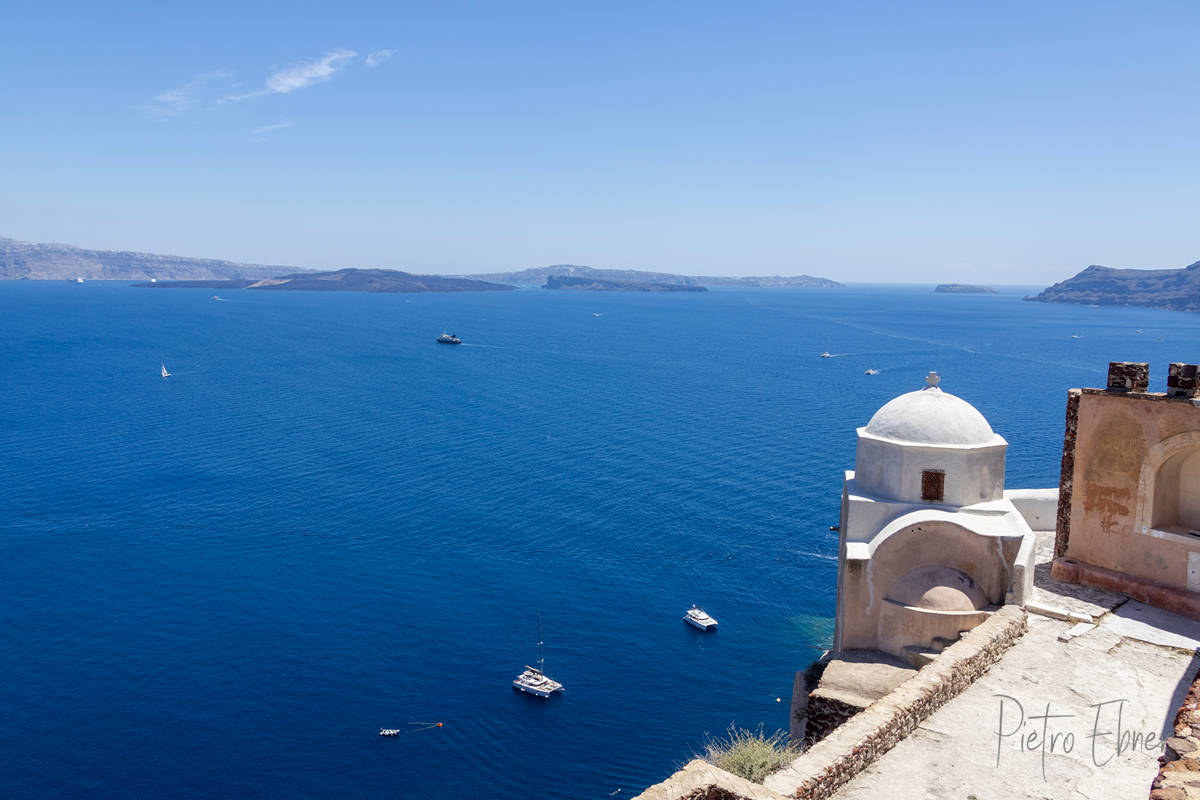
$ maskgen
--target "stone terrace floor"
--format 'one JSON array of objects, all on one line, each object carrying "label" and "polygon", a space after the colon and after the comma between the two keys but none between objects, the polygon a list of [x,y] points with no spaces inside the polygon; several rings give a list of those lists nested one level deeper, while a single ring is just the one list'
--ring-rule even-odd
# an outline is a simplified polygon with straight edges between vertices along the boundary
[{"label": "stone terrace floor", "polygon": [[[1052,581],[1047,574],[1050,550],[1042,533],[1035,600],[1040,605],[1069,612],[1075,618],[1065,621],[1030,613],[1028,633],[973,685],[932,715],[915,731],[834,795],[839,800],[980,800],[1096,798],[1147,798],[1158,769],[1163,740],[1173,735],[1172,721],[1200,664],[1200,623],[1109,593]],[[1118,711],[1125,745],[1154,734],[1153,747],[1117,748]],[[1076,623],[1080,617],[1092,617],[1098,624]],[[1042,720],[1049,703],[1049,714],[1065,716]],[[1003,701],[1003,734],[998,736]]]}]

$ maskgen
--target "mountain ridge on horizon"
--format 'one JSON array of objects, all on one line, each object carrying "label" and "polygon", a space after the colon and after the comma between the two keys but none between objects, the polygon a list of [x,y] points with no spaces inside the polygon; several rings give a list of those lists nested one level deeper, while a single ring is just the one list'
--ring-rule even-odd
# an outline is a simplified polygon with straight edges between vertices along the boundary
[{"label": "mountain ridge on horizon", "polygon": [[[59,243],[36,243],[0,236],[0,280],[71,280],[78,278],[93,280],[162,280],[166,281],[225,280],[260,280],[308,272],[313,273],[327,271],[315,268],[238,262],[225,259],[202,258],[128,250],[97,250]],[[471,274],[457,273],[434,276],[510,284],[541,285],[551,276],[571,276],[613,281],[628,281],[674,285],[753,287],[771,288],[790,287],[836,288],[843,285],[830,279],[808,275],[786,276],[697,276],[646,270],[599,268],[579,265],[559,264],[512,271]],[[430,274],[396,269],[392,271],[410,274]]]},{"label": "mountain ridge on horizon", "polygon": [[826,278],[804,275],[784,276],[699,276],[623,268],[599,268],[580,265],[558,264],[542,267],[531,267],[514,271],[471,274],[458,274],[454,276],[501,283],[524,285],[543,285],[550,277],[578,277],[605,281],[653,283],[690,286],[729,286],[757,288],[808,287],[823,288],[837,288],[843,285]]},{"label": "mountain ridge on horizon", "polygon": [[304,272],[304,268],[234,262],[222,259],[199,258],[123,250],[94,250],[61,243],[33,243],[0,236],[0,279],[65,280],[80,278],[95,280],[205,280],[260,279],[274,277],[286,272]]},{"label": "mountain ridge on horizon", "polygon": [[1200,312],[1200,260],[1182,268],[1172,269],[1132,269],[1090,265],[1072,277],[1054,284],[1037,295],[1024,298],[1032,301],[1092,305],[1144,306],[1179,311]]}]

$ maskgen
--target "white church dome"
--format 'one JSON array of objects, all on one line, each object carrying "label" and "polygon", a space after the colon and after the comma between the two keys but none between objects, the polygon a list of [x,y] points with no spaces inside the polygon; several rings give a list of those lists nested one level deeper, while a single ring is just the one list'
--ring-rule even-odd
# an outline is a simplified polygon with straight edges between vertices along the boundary
[{"label": "white church dome", "polygon": [[939,445],[992,445],[998,438],[983,415],[969,403],[958,397],[941,391],[937,386],[937,375],[931,372],[928,386],[921,390],[907,393],[895,398],[879,409],[867,424],[865,432],[874,436],[908,443]]}]

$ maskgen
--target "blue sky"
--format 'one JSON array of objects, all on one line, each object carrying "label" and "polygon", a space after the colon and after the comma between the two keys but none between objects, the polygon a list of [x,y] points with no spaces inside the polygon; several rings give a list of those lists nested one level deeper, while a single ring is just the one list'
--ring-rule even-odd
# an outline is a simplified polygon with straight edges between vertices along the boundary
[{"label": "blue sky", "polygon": [[1200,3],[747,2],[465,3],[158,2],[65,3],[20,1],[5,5],[0,91],[6,113],[0,127],[0,236],[310,267],[379,266],[422,272],[482,272],[561,262],[700,274],[813,274],[854,281],[970,280],[1048,285],[1092,263],[1134,267],[1178,267],[1200,259]]}]

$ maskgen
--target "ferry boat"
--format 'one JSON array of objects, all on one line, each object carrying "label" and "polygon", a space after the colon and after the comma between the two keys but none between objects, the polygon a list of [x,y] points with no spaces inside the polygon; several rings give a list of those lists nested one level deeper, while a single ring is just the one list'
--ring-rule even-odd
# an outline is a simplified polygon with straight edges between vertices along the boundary
[{"label": "ferry boat", "polygon": [[703,631],[715,631],[718,626],[718,622],[711,616],[701,608],[693,605],[686,613],[683,618],[685,622]]},{"label": "ferry boat", "polygon": [[436,341],[439,343],[448,344],[461,344],[462,340],[454,334],[450,333],[444,333],[437,337]]},{"label": "ferry boat", "polygon": [[563,685],[547,676],[544,671],[544,659],[542,651],[543,644],[541,630],[541,620],[539,614],[538,621],[538,643],[539,667],[536,668],[526,665],[523,672],[513,680],[513,689],[542,698],[548,698],[554,693],[563,691]]}]

